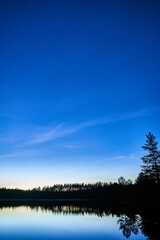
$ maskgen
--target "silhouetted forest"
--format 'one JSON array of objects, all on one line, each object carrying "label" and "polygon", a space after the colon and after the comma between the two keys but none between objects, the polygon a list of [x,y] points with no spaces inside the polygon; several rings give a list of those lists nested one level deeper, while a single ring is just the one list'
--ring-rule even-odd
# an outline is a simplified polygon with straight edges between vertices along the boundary
[{"label": "silhouetted forest", "polygon": [[148,154],[142,157],[141,160],[143,164],[141,167],[141,171],[133,184],[130,179],[126,180],[122,177],[119,178],[117,183],[106,183],[98,182],[94,184],[86,184],[82,183],[70,184],[58,184],[51,186],[46,186],[42,188],[38,187],[31,190],[10,189],[2,188],[0,190],[0,197],[1,201],[14,200],[23,200],[27,201],[36,200],[40,199],[44,201],[50,200],[74,200],[78,201],[87,200],[85,201],[93,200],[102,201],[107,203],[111,203],[129,205],[133,205],[138,207],[155,206],[159,206],[160,204],[160,153],[158,149],[158,143],[155,136],[149,132],[146,136],[146,143],[142,147]]},{"label": "silhouetted forest", "polygon": [[22,199],[26,200],[35,199],[51,200],[62,199],[67,200],[65,199],[72,200],[102,200],[106,202],[112,202],[126,204],[133,204],[138,206],[151,205],[159,205],[160,201],[160,193],[159,195],[160,188],[159,184],[153,184],[151,183],[146,185],[145,183],[127,184],[109,183],[111,184],[103,183],[99,183],[87,186],[83,184],[77,184],[75,190],[75,184],[72,185],[68,184],[71,187],[67,188],[63,185],[56,185],[52,187],[46,187],[42,189],[23,190],[13,189],[6,189],[4,188],[0,189],[0,199],[3,200],[9,199],[11,200]]}]

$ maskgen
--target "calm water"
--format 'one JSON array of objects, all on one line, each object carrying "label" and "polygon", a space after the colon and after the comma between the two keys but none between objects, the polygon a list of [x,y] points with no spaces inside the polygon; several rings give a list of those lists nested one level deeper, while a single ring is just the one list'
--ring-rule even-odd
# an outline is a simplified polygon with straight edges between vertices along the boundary
[{"label": "calm water", "polygon": [[57,240],[68,239],[73,240],[71,239],[86,240],[84,239],[101,240],[103,239],[108,240],[123,240],[128,238],[128,236],[130,240],[146,240],[147,238],[141,233],[140,226],[142,227],[142,220],[140,216],[136,215],[131,218],[124,214],[118,214],[118,216],[109,212],[98,211],[91,208],[78,207],[70,205],[71,206],[52,206],[48,207],[36,206],[30,206],[0,207],[0,239],[5,240],[22,239],[20,240],[30,239],[39,240],[43,239],[48,240],[53,239]]}]

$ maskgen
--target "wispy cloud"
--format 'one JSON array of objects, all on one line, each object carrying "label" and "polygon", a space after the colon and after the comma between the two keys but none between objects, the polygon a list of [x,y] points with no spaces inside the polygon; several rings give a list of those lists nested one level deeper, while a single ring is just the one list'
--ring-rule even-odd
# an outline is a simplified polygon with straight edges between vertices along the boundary
[{"label": "wispy cloud", "polygon": [[69,144],[71,143],[67,144],[69,143],[63,143],[65,144],[60,144],[59,147],[67,149],[77,149],[84,148],[84,146],[82,146],[74,144]]},{"label": "wispy cloud", "polygon": [[32,139],[31,139],[24,144],[30,144],[28,145],[32,144],[34,145],[35,144],[39,144],[47,142],[51,140],[57,139],[57,138],[65,136],[68,133],[64,131],[62,131],[63,127],[63,124],[60,124],[56,126],[56,127],[49,129],[48,128],[44,130],[45,129],[40,130],[39,134],[33,135]]},{"label": "wispy cloud", "polygon": [[121,161],[122,163],[128,161],[128,159],[131,163],[131,161],[135,161],[135,159],[140,159],[141,153],[142,152],[137,152],[139,153],[133,153],[124,155],[110,156],[106,156],[106,157],[101,159],[95,160],[95,163],[103,163],[103,164],[107,162],[107,163],[112,162],[112,163],[114,162]]},{"label": "wispy cloud", "polygon": [[31,139],[28,141],[24,143],[28,145],[33,145],[45,143],[46,142],[55,140],[59,138],[65,137],[72,134],[76,133],[84,129],[102,125],[104,125],[112,123],[126,120],[133,119],[150,116],[158,112],[160,112],[160,107],[154,107],[150,108],[144,109],[138,111],[127,113],[116,115],[109,117],[94,119],[77,124],[78,125],[67,126],[64,124],[60,124],[55,127],[51,128],[43,129],[37,134],[33,135]]},{"label": "wispy cloud", "polygon": [[[103,125],[105,125],[122,121],[127,120],[145,117],[156,114],[156,113],[160,112],[160,107],[151,107],[153,108],[148,108],[133,112],[114,115],[102,118],[98,118],[83,122],[73,125],[69,125],[62,123],[55,126],[45,127],[41,127],[21,126],[20,125],[20,129],[17,125],[15,130],[12,132],[4,134],[0,136],[0,142],[6,145],[7,144],[11,146],[23,147],[32,146],[43,144],[49,142],[58,140],[58,139],[67,137],[85,129]],[[72,148],[76,147],[72,144],[70,144],[66,143],[68,144],[62,147],[68,148]]]}]

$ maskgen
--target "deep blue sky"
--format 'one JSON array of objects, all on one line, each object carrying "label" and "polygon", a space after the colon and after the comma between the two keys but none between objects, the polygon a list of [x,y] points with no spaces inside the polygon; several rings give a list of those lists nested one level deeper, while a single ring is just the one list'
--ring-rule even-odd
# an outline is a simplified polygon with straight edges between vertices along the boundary
[{"label": "deep blue sky", "polygon": [[160,33],[160,2],[153,0],[130,0],[94,1],[28,0],[0,0],[0,146],[0,185],[10,187],[32,187],[40,185],[51,185],[55,183],[76,182],[115,181],[121,174],[126,178],[136,179],[139,171],[141,162],[139,158],[145,154],[141,148],[145,141],[145,134],[151,131],[160,140]]}]

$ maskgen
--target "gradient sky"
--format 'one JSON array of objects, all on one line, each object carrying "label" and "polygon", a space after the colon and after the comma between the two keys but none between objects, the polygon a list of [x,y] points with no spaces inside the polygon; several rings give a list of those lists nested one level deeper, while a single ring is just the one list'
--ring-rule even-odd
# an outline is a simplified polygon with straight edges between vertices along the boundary
[{"label": "gradient sky", "polygon": [[56,183],[77,182],[116,181],[119,176],[135,179],[140,171],[141,158],[145,153],[141,147],[145,141],[145,134],[151,131],[160,142],[160,33],[160,1],[150,0],[98,0],[94,1],[84,0],[0,0],[0,152],[0,186],[30,188],[37,186],[52,185]]}]

